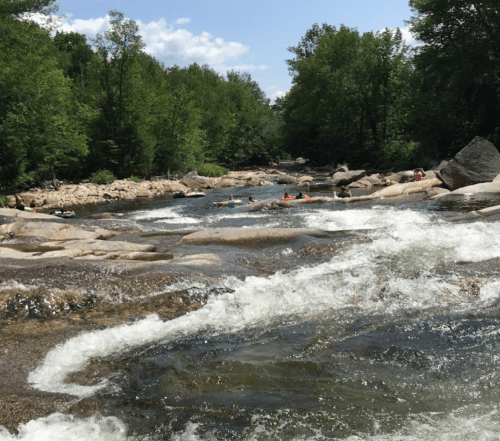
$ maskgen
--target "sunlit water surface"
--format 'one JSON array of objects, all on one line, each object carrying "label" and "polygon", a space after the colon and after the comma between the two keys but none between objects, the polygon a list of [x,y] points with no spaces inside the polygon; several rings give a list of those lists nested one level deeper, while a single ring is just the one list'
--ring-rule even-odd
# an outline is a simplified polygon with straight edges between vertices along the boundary
[{"label": "sunlit water surface", "polygon": [[[0,440],[304,440],[344,439],[349,440],[491,440],[500,438],[500,338],[499,302],[500,280],[489,278],[473,293],[462,288],[460,271],[441,277],[436,268],[500,257],[500,222],[451,223],[446,220],[453,214],[436,204],[409,199],[395,206],[382,201],[375,205],[312,205],[281,212],[257,213],[214,207],[211,203],[224,195],[220,189],[203,199],[166,200],[125,212],[124,217],[150,231],[179,231],[230,226],[304,227],[332,231],[362,230],[371,241],[354,245],[324,263],[266,277],[249,277],[242,281],[229,275],[215,287],[186,283],[165,287],[165,291],[185,290],[194,296],[204,291],[209,296],[203,308],[165,323],[154,315],[131,324],[81,335],[50,351],[43,364],[28,377],[34,387],[44,391],[66,393],[101,403],[102,412],[91,417],[57,414],[22,425],[17,436],[0,429]],[[94,384],[77,384],[67,379],[91,364],[98,376]],[[273,190],[265,189],[261,196],[267,196]]]}]

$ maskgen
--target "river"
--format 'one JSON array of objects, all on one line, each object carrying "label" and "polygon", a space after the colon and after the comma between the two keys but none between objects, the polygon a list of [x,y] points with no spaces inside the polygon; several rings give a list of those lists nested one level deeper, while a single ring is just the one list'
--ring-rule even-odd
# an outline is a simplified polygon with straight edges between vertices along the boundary
[{"label": "river", "polygon": [[[359,237],[332,257],[316,263],[309,262],[266,276],[233,277],[231,270],[214,285],[188,283],[166,286],[163,292],[176,291],[207,298],[204,307],[167,322],[154,315],[130,324],[84,333],[51,350],[42,365],[29,375],[29,382],[39,390],[73,395],[98,411],[55,414],[23,424],[15,436],[0,427],[0,441],[63,440],[149,441],[164,440],[406,440],[491,440],[500,438],[499,404],[500,400],[500,280],[496,271],[500,257],[500,222],[450,222],[458,207],[422,201],[420,196],[393,201],[360,204],[308,205],[292,210],[252,213],[237,209],[215,207],[211,203],[230,191],[218,189],[199,199],[165,199],[122,210],[124,218],[146,231],[190,231],[209,228],[302,227],[336,232],[337,239]],[[259,199],[275,196],[276,188],[248,189],[238,188],[229,190],[244,198],[253,195]],[[274,258],[286,260],[295,250],[284,246]],[[81,370],[92,371],[92,381],[77,382]]]}]

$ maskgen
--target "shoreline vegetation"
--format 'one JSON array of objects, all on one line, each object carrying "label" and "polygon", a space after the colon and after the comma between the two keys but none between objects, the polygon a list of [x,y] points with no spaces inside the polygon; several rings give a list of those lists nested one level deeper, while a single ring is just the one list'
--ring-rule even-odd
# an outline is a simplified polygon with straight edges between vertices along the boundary
[{"label": "shoreline vegetation", "polygon": [[66,33],[44,28],[28,17],[30,13],[53,14],[57,8],[55,0],[5,0],[0,16],[0,194],[51,184],[57,189],[59,181],[78,182],[106,171],[114,177],[148,180],[155,176],[180,177],[195,169],[203,176],[210,170],[221,176],[220,167],[233,170],[255,165],[261,166],[300,156],[308,158],[315,166],[345,164],[353,169],[400,170],[433,167],[440,158],[452,158],[473,136],[480,136],[499,146],[500,105],[498,83],[500,50],[489,22],[477,17],[490,17],[498,22],[500,6],[495,3],[452,2],[409,0],[415,15],[409,20],[411,32],[424,44],[409,48],[400,30],[359,33],[354,27],[313,24],[296,46],[288,47],[292,58],[285,61],[293,78],[291,90],[273,104],[248,72],[217,72],[205,65],[168,66],[146,53],[137,23],[116,10],[109,11],[110,29],[92,39],[77,33]]}]

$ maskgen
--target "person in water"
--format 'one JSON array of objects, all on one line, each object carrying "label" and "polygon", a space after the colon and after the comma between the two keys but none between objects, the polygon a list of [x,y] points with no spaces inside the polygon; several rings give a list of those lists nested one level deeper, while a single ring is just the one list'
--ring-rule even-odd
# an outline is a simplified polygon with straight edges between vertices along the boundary
[{"label": "person in water", "polygon": [[298,196],[297,194],[296,199],[304,199],[303,193],[299,191]]},{"label": "person in water", "polygon": [[256,201],[255,200],[251,195],[248,200],[248,203],[252,203]]},{"label": "person in water", "polygon": [[349,190],[344,186],[342,188],[341,186],[341,191],[338,195],[338,197],[343,198],[352,197],[351,191]]},{"label": "person in water", "polygon": [[290,195],[286,192],[285,192],[284,196],[285,200],[286,198],[290,198]]}]

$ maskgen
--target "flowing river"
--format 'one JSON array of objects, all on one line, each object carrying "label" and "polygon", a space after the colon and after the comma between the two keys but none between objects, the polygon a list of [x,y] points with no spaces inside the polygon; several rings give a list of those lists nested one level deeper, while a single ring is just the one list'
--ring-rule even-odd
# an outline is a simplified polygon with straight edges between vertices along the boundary
[{"label": "flowing river", "polygon": [[[179,231],[231,226],[242,228],[267,227],[302,227],[336,232],[337,240],[355,236],[361,238],[323,262],[303,264],[268,276],[237,278],[229,272],[214,285],[187,283],[165,287],[165,291],[182,291],[192,296],[206,296],[204,307],[167,322],[154,315],[122,326],[84,333],[53,349],[39,368],[30,373],[29,382],[39,390],[67,394],[96,404],[99,411],[83,415],[55,414],[23,424],[16,436],[0,428],[0,441],[63,440],[149,441],[164,440],[418,440],[500,440],[500,281],[497,271],[500,254],[500,221],[466,223],[449,221],[456,213],[445,206],[415,199],[367,204],[309,205],[277,212],[246,213],[243,209],[216,208],[209,203],[223,196],[222,190],[214,190],[205,198],[161,201],[124,212],[124,217],[147,231]],[[79,382],[77,373],[85,369],[95,373],[93,382]],[[286,260],[294,249],[284,247],[276,258]],[[263,189],[253,195],[262,200],[276,190]],[[234,189],[235,194],[246,196],[247,189]]]}]

